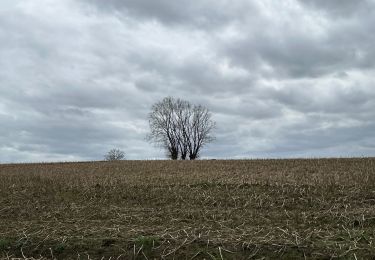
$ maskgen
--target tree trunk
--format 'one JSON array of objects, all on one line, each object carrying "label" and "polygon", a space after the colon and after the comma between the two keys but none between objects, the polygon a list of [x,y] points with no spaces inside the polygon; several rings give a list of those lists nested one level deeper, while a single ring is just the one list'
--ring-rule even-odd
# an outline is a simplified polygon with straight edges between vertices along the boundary
[{"label": "tree trunk", "polygon": [[197,156],[194,152],[193,154],[189,154],[189,156],[190,160],[194,160],[198,157]]}]

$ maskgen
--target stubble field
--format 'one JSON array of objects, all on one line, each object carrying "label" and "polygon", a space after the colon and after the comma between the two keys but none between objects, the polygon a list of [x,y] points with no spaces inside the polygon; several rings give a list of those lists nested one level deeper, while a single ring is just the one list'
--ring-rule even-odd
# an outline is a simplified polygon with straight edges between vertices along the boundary
[{"label": "stubble field", "polygon": [[247,259],[375,259],[375,158],[355,159],[263,160],[157,161],[130,161],[108,162],[0,165],[0,258],[9,259],[17,257],[23,259]]}]

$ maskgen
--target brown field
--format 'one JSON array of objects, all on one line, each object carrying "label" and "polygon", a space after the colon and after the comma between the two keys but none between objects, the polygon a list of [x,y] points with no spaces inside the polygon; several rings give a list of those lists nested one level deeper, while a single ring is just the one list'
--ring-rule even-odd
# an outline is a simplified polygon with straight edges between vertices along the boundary
[{"label": "brown field", "polygon": [[146,161],[0,165],[0,258],[9,259],[16,257],[26,259],[233,259],[375,259],[375,158],[370,158],[354,159],[274,160]]}]

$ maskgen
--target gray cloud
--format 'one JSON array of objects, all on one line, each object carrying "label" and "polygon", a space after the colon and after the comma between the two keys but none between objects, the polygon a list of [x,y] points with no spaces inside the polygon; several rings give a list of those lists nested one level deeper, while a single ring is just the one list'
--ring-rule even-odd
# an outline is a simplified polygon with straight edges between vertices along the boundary
[{"label": "gray cloud", "polygon": [[0,161],[94,160],[103,158],[104,153],[114,147],[124,149],[130,159],[163,157],[164,153],[146,142],[145,137],[148,130],[147,115],[152,104],[165,96],[171,95],[206,105],[211,109],[218,126],[216,132],[217,140],[203,151],[203,156],[223,158],[265,157],[349,156],[375,155],[375,143],[373,119],[375,115],[374,64],[375,57],[374,38],[372,31],[375,20],[375,3],[371,1],[280,1],[236,2],[207,0],[198,2],[151,1],[80,1],[66,0],[52,3],[48,0],[24,1],[15,2],[6,0],[0,9],[0,141]]},{"label": "gray cloud", "polygon": [[[237,28],[239,37],[224,39],[221,51],[231,61],[233,66],[240,66],[252,71],[257,70],[262,66],[269,69],[260,72],[267,77],[289,78],[306,77],[319,77],[329,74],[360,68],[374,68],[374,50],[370,45],[374,40],[374,36],[369,31],[374,21],[375,3],[371,3],[359,2],[351,10],[360,12],[362,15],[350,16],[346,19],[337,19],[333,16],[323,16],[313,10],[296,4],[296,9],[287,9],[281,3],[274,6],[281,5],[279,10],[286,9],[274,17],[270,17],[260,13],[257,21],[260,25],[253,27],[251,21]],[[319,5],[318,1],[312,1],[316,7],[325,7],[325,4]],[[333,1],[326,1],[333,5]],[[337,8],[344,8],[338,4]]]},{"label": "gray cloud", "polygon": [[319,10],[321,10],[327,13],[327,15],[331,15],[346,16],[346,18],[353,15],[357,15],[367,10],[367,9],[371,4],[371,0],[360,0],[356,1],[350,0],[333,0],[329,1],[321,0],[300,0],[300,3],[308,6],[309,7],[313,7]]},{"label": "gray cloud", "polygon": [[207,29],[213,27],[219,27],[226,26],[231,23],[240,20],[250,12],[255,14],[256,10],[256,6],[247,1],[233,2],[225,0],[215,1],[210,0],[194,1],[185,0],[181,1],[176,1],[160,0],[151,2],[146,0],[112,0],[104,1],[96,0],[92,1],[82,0],[101,12],[100,11],[104,10],[120,17],[131,16],[137,19],[146,20],[154,20],[170,26],[186,26],[193,30]]}]

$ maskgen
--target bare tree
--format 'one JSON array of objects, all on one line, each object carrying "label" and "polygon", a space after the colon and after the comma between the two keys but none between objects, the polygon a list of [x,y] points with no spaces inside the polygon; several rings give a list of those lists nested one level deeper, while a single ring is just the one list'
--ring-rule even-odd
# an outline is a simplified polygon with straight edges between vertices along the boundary
[{"label": "bare tree", "polygon": [[106,161],[114,161],[123,160],[125,157],[125,153],[119,149],[111,149],[104,157]]},{"label": "bare tree", "polygon": [[179,143],[177,133],[177,127],[174,114],[175,112],[175,108],[174,99],[170,97],[165,97],[162,101],[157,103],[152,106],[151,112],[149,115],[149,122],[151,131],[147,138],[149,140],[161,146],[166,149],[169,157],[174,160],[178,159],[179,153]]},{"label": "bare tree", "polygon": [[211,133],[215,126],[215,122],[212,121],[210,111],[201,105],[193,105],[186,101],[179,99],[175,99],[171,97],[166,97],[160,102],[153,105],[149,118],[149,122],[151,131],[147,139],[165,148],[169,157],[175,160],[179,158],[185,160],[189,154],[190,161],[198,158],[200,151],[204,145],[214,140]]},{"label": "bare tree", "polygon": [[191,108],[191,104],[189,102],[179,99],[178,98],[175,102],[176,109],[175,115],[175,119],[177,127],[177,133],[179,146],[180,154],[180,159],[185,160],[189,152],[188,141],[187,129],[189,125],[189,120]]},{"label": "bare tree", "polygon": [[191,161],[199,157],[199,154],[202,147],[208,143],[212,142],[215,138],[210,134],[215,127],[215,123],[211,119],[211,114],[208,109],[200,105],[194,106],[192,110],[188,127],[187,135],[187,143],[189,151],[189,157]]}]

